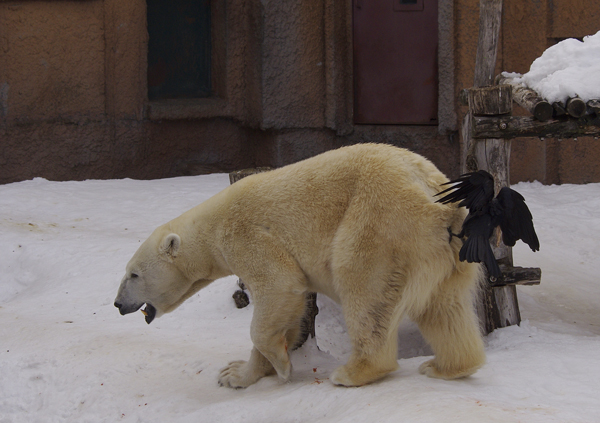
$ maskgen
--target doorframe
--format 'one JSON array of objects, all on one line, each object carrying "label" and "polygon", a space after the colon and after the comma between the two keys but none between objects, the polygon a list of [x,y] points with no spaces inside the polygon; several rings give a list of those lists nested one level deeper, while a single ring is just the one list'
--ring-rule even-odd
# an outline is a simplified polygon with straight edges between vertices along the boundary
[{"label": "doorframe", "polygon": [[[325,5],[324,30],[325,34],[325,65],[327,93],[326,123],[328,127],[336,130],[337,135],[348,135],[353,131],[354,125],[353,110],[354,106],[353,89],[353,2],[358,0],[348,0],[341,2],[334,0],[326,0]],[[455,21],[453,0],[438,0],[438,133],[443,134],[456,131],[458,127],[457,108],[455,81]]]}]

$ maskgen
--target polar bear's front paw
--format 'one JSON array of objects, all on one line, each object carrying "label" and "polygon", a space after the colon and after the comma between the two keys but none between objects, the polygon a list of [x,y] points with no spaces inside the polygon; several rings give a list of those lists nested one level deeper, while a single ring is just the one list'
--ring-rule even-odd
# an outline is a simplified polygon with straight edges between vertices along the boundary
[{"label": "polar bear's front paw", "polygon": [[219,381],[219,385],[236,389],[245,388],[253,384],[265,375],[256,371],[249,366],[248,362],[244,361],[233,361],[221,370],[218,381]]}]

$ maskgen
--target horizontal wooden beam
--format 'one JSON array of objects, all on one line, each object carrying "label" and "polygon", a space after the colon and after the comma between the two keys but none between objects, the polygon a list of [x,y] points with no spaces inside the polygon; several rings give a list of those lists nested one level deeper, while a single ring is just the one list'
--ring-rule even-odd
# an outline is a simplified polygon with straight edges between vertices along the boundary
[{"label": "horizontal wooden beam", "polygon": [[535,268],[513,267],[508,268],[501,265],[502,275],[494,281],[491,282],[491,286],[496,287],[510,285],[538,285],[541,281],[541,268]]},{"label": "horizontal wooden beam", "polygon": [[519,137],[525,137],[556,138],[560,139],[573,138],[584,136],[600,136],[600,116],[596,115],[588,115],[578,119],[554,120],[542,122],[532,117],[508,116],[489,117],[473,116],[472,121],[472,138],[479,139],[487,139],[494,138],[511,139]]}]

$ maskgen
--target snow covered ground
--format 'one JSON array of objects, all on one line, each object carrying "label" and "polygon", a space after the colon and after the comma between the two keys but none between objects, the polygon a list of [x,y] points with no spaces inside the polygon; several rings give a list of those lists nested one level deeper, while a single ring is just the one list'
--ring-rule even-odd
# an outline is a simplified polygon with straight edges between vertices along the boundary
[{"label": "snow covered ground", "polygon": [[236,289],[234,277],[217,281],[171,313],[146,326],[141,312],[121,317],[112,304],[127,261],[153,229],[229,185],[226,174],[149,181],[119,180],[110,181],[52,182],[41,179],[0,186],[0,423],[35,422],[406,422],[600,422],[600,221],[600,184],[551,186],[531,183],[517,185],[533,213],[542,250],[534,254],[522,243],[514,251],[516,265],[543,268],[542,285],[518,288],[523,324],[498,330],[486,338],[487,364],[471,378],[457,381],[434,380],[418,374],[418,367],[431,353],[412,323],[402,324],[399,347],[399,370],[377,384],[351,389],[335,387],[326,378],[348,356],[349,346],[338,307],[321,295],[317,334],[318,350],[314,340],[293,354],[294,374],[290,384],[268,376],[244,391],[217,387],[218,370],[232,360],[248,358],[251,345],[248,331],[253,306],[238,311],[230,297]]}]

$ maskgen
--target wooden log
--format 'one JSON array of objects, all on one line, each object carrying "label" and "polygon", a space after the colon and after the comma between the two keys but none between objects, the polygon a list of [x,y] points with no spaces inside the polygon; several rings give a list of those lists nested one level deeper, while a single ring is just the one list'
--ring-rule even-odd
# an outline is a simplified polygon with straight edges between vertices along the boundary
[{"label": "wooden log", "polygon": [[506,116],[494,117],[490,117],[474,116],[471,121],[472,129],[472,137],[475,139],[483,139],[495,137],[501,137],[507,139],[512,139],[520,137],[543,137],[563,139],[580,137],[581,136],[600,136],[600,116],[596,115],[592,116],[588,115],[579,119],[557,120],[553,120],[546,122],[541,122],[531,117]]},{"label": "wooden log", "polygon": [[[478,140],[471,138],[472,128],[471,120],[483,118],[473,116],[470,112],[465,118],[463,125],[463,139],[473,147],[465,160],[465,171],[486,170],[494,176],[496,193],[503,186],[509,186],[509,164],[511,141],[497,138],[489,138]],[[482,331],[487,335],[497,328],[518,324],[521,320],[518,304],[516,289],[515,285],[502,284],[497,286],[487,283],[483,285],[476,304],[477,313],[479,318]],[[503,268],[512,268],[512,252],[511,248],[503,244],[498,231],[490,240],[496,259]],[[496,119],[487,117],[483,119]]]},{"label": "wooden log", "polygon": [[595,114],[600,116],[600,100],[594,99],[587,101],[587,106],[588,110],[590,110]]},{"label": "wooden log", "polygon": [[561,117],[567,115],[567,112],[565,107],[562,103],[558,102],[554,102],[552,105],[552,106],[554,110],[553,116],[556,117]]},{"label": "wooden log", "polygon": [[514,101],[522,107],[526,109],[540,121],[546,121],[552,118],[553,112],[554,109],[550,103],[541,97],[534,91],[519,84],[515,83],[513,78],[501,76],[497,79],[500,84],[507,84],[511,86]]},{"label": "wooden log", "polygon": [[541,281],[541,268],[506,267],[508,266],[500,266],[502,274],[497,280],[493,282],[493,286],[516,285],[538,285]]},{"label": "wooden log", "polygon": [[[463,142],[465,147],[464,160],[465,170],[471,171],[480,169],[486,170],[494,176],[498,185],[504,186],[508,185],[508,162],[510,155],[510,142],[499,139],[492,139],[476,140],[471,137],[471,124],[470,120],[475,118],[470,110],[465,119],[463,126]],[[480,18],[479,39],[475,70],[474,87],[481,87],[491,85],[494,77],[498,42],[502,11],[502,0],[480,0]],[[482,290],[477,306],[477,311],[483,331],[487,334],[497,328],[520,323],[520,316],[515,286],[492,287],[486,284]],[[491,241],[495,256],[501,264],[512,266],[512,253],[509,247],[504,246],[496,234]]]},{"label": "wooden log", "polygon": [[[494,176],[494,190],[497,195],[502,187],[510,186],[509,178],[511,141],[510,140],[494,138],[489,138],[478,141],[475,156],[479,170],[485,170]],[[490,240],[492,249],[498,263],[512,268],[512,250],[502,242],[502,238],[500,230],[496,230]]]},{"label": "wooden log", "polygon": [[502,12],[502,0],[480,0],[480,14],[478,47],[476,55],[474,82],[474,87],[480,87],[492,85],[495,72],[496,59]]},{"label": "wooden log", "polygon": [[516,287],[513,285],[507,286],[489,288],[481,291],[479,299],[477,303],[477,311],[480,321],[482,331],[486,334],[492,333],[495,329],[509,326],[519,324],[521,320],[521,316],[518,306]]},{"label": "wooden log", "polygon": [[581,117],[585,115],[587,110],[587,105],[581,98],[575,97],[571,98],[567,101],[566,107],[567,113],[571,116],[577,118]]},{"label": "wooden log", "polygon": [[512,88],[508,85],[497,85],[485,87],[467,89],[467,99],[470,109],[474,115],[486,115],[490,116],[497,115],[508,114],[512,112]]}]

